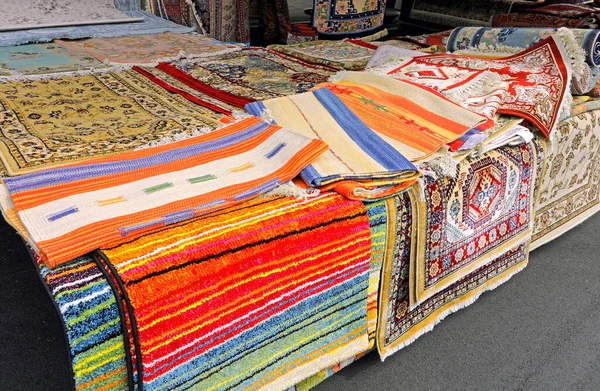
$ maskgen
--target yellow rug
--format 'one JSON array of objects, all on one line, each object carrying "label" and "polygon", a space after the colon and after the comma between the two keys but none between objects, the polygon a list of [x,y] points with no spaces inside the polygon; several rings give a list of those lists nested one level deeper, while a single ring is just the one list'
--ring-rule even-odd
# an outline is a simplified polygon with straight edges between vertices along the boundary
[{"label": "yellow rug", "polygon": [[191,102],[180,94],[172,94],[146,77],[133,70],[123,72],[81,76],[52,80],[22,81],[0,83],[0,109],[3,113],[0,140],[0,159],[10,176],[32,172],[94,157],[133,149],[154,141],[182,134],[205,133],[233,119]]}]

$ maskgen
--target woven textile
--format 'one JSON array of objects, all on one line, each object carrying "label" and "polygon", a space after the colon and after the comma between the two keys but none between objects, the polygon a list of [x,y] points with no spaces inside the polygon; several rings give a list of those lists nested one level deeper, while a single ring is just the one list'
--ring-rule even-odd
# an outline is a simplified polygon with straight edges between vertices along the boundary
[{"label": "woven textile", "polygon": [[336,69],[324,65],[314,64],[277,52],[260,48],[249,48],[239,51],[211,58],[179,63],[175,65],[161,64],[158,68],[185,83],[226,103],[242,108],[247,104],[256,101],[304,92],[319,83],[324,82],[335,73]]},{"label": "woven textile", "polygon": [[202,107],[177,94],[172,94],[146,77],[133,70],[123,72],[81,76],[52,80],[0,83],[0,106],[4,114],[3,131],[0,137],[0,158],[11,175],[26,173],[92,157],[133,149],[153,141],[179,134],[191,134],[204,129],[209,130],[221,125],[226,118],[213,110]]},{"label": "woven textile", "polygon": [[210,22],[209,31],[210,36],[220,41],[227,42],[231,42],[250,43],[250,29],[247,11],[248,4],[248,0],[208,0],[209,24]]},{"label": "woven textile", "polygon": [[139,378],[146,390],[211,389],[284,389],[317,372],[367,349],[367,295],[371,244],[368,219],[361,203],[328,194],[313,200],[279,199],[261,199],[237,208],[145,236],[115,248],[103,250],[103,257],[126,298],[128,311],[131,315]]},{"label": "woven textile", "polygon": [[140,21],[141,19],[133,19],[115,7],[114,1],[110,0],[31,0],[25,5],[21,0],[3,0],[3,17],[0,23],[0,31],[23,30],[35,28],[112,23],[118,23]]},{"label": "woven textile", "polygon": [[333,189],[351,199],[378,199],[402,191],[414,183],[419,174],[415,166],[403,156],[401,152],[364,124],[337,96],[327,89],[318,89],[311,92],[251,104],[247,106],[247,110],[254,115],[260,115],[268,109],[275,123],[298,132],[309,137],[317,137],[327,143],[330,149],[302,172],[302,177],[309,186]]},{"label": "woven textile", "polygon": [[[457,169],[457,174],[451,178],[438,173],[438,179],[424,177],[425,185],[416,203],[415,216],[417,222],[414,251],[411,255],[409,278],[411,286],[410,299],[411,306],[418,305],[518,245],[529,242],[532,234],[534,214],[535,187],[542,160],[534,144],[526,144],[519,147],[505,148],[491,151],[481,157],[464,159]],[[432,165],[431,170],[438,169]]]},{"label": "woven textile", "polygon": [[190,6],[186,0],[148,0],[149,10],[154,14],[162,18],[170,20],[172,22],[182,25],[191,26]]},{"label": "woven textile", "polygon": [[[465,27],[454,29],[448,39],[447,49],[451,52],[481,45],[498,46],[505,46],[519,48],[528,48],[541,41],[558,32],[558,28],[485,28]],[[578,29],[568,29],[568,35],[572,34],[576,42],[586,52],[586,61],[591,65],[600,66],[600,52],[596,49],[600,44],[600,30]]]},{"label": "woven textile", "polygon": [[293,45],[270,45],[269,49],[277,51],[315,63],[323,64],[343,69],[352,70],[361,70],[365,68],[369,60],[374,53],[377,47],[361,41],[355,40],[342,40],[338,41],[317,41],[309,42]]},{"label": "woven textile", "polygon": [[12,46],[30,43],[50,42],[55,39],[78,39],[92,37],[118,37],[131,35],[148,34],[167,32],[188,33],[194,31],[194,28],[179,25],[149,13],[136,10],[125,10],[124,13],[133,18],[137,18],[143,20],[140,22],[112,24],[75,26],[44,28],[6,32],[0,33],[0,46]]},{"label": "woven textile", "polygon": [[336,82],[319,84],[316,88],[329,88],[355,114],[371,129],[381,136],[412,162],[429,156],[447,144],[452,143],[473,128],[490,123],[485,117],[471,112],[449,101],[442,96],[414,85],[371,74],[347,73]]},{"label": "woven textile", "polygon": [[526,266],[528,259],[528,245],[522,245],[508,251],[486,265],[475,270],[411,310],[409,302],[410,283],[408,278],[410,266],[412,220],[414,211],[411,207],[410,200],[401,195],[397,207],[397,215],[394,219],[396,234],[391,236],[393,252],[393,256],[386,258],[382,272],[382,279],[377,340],[378,351],[383,359],[406,346],[431,329],[449,314],[473,303],[483,292],[494,289]]},{"label": "woven textile", "polygon": [[80,52],[96,58],[101,61],[119,64],[149,64],[183,58],[209,57],[241,49],[237,46],[222,43],[210,38],[194,34],[179,34],[166,32],[167,33],[130,36],[114,38],[94,38],[86,40],[70,41],[57,40],[56,43],[75,52]]},{"label": "woven textile", "polygon": [[323,142],[307,138],[276,126],[271,126],[252,117],[211,133],[162,146],[124,153],[83,163],[4,180],[2,206],[5,213],[13,206],[26,229],[26,235],[48,266],[55,266],[103,246],[115,245],[151,230],[181,221],[255,197],[293,178],[327,148]]},{"label": "woven textile", "polygon": [[532,246],[534,248],[550,241],[571,229],[598,211],[600,207],[600,134],[599,111],[595,110],[577,115],[560,123],[557,130],[557,139],[548,146],[548,155],[546,161],[546,169],[541,186],[539,200],[536,207],[534,234]]},{"label": "woven textile", "polygon": [[116,300],[109,284],[90,256],[84,256],[66,265],[51,269],[45,266],[39,257],[37,260],[40,273],[62,319],[68,344],[76,389],[81,391],[120,390],[127,390],[127,375],[124,334]]},{"label": "woven textile", "polygon": [[65,49],[58,45],[54,44],[33,44],[10,47],[0,47],[0,76],[18,76],[35,75],[65,72],[76,72],[107,68],[108,66],[87,55]]},{"label": "woven textile", "polygon": [[589,97],[583,97],[585,98],[589,98],[584,101],[578,104],[572,106],[571,112],[571,116],[576,116],[582,113],[595,110],[600,109],[600,100],[596,99],[593,99]]},{"label": "woven textile", "polygon": [[314,0],[312,23],[322,37],[338,39],[345,38],[355,38],[367,36],[374,38],[378,38],[385,35],[383,26],[386,4],[386,0]]},{"label": "woven textile", "polygon": [[439,54],[420,57],[399,59],[370,70],[380,74],[387,74],[392,77],[412,81],[435,89],[457,103],[467,102],[467,106],[491,118],[496,113],[518,116],[530,120],[547,138],[552,133],[565,107],[569,97],[569,87],[572,73],[569,64],[569,59],[561,43],[551,36],[530,48],[509,57],[482,58],[449,54]]}]

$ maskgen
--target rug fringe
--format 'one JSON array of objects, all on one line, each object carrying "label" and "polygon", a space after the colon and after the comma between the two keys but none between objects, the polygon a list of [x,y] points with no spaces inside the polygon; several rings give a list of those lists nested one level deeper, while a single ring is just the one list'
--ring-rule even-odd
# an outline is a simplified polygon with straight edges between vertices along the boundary
[{"label": "rug fringe", "polygon": [[433,330],[435,326],[445,319],[449,315],[459,310],[467,307],[474,303],[483,293],[488,292],[495,289],[509,280],[515,275],[525,269],[528,263],[528,259],[523,265],[513,270],[513,272],[501,279],[496,281],[483,289],[472,297],[449,308],[442,312],[433,322],[417,332],[415,335],[405,341],[384,354],[380,353],[380,358],[382,362],[387,358],[398,351],[411,344],[423,335]]}]

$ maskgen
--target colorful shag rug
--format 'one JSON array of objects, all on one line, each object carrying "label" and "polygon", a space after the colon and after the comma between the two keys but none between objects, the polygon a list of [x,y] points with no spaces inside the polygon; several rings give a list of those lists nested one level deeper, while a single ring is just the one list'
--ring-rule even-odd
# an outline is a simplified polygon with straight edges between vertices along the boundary
[{"label": "colorful shag rug", "polygon": [[18,221],[12,224],[19,229],[19,221],[27,232],[20,232],[50,267],[62,264],[103,246],[117,245],[148,232],[253,198],[290,180],[328,148],[324,143],[263,122],[256,118],[248,118],[237,123],[204,135],[161,146],[96,159],[80,164],[5,179],[0,191],[0,204],[6,215],[18,214]]},{"label": "colorful shag rug", "polygon": [[104,64],[93,57],[66,49],[54,43],[48,44],[36,44],[7,47],[0,47],[0,76],[10,76],[11,78],[25,76],[29,76],[58,73],[82,72],[109,68],[108,65]]},{"label": "colorful shag rug", "polygon": [[361,70],[365,68],[369,60],[374,53],[377,47],[368,43],[358,40],[325,41],[321,40],[291,45],[270,45],[269,49],[284,53],[299,58],[312,62],[348,70]]},{"label": "colorful shag rug", "polygon": [[8,31],[67,26],[124,23],[141,21],[141,18],[133,18],[116,8],[113,0],[54,0],[50,2],[46,0],[30,0],[25,4],[20,0],[2,0],[2,11],[3,16],[0,20],[0,32]]},{"label": "colorful shag rug", "polygon": [[183,58],[211,57],[242,49],[240,46],[221,43],[211,38],[195,34],[179,34],[166,32],[168,33],[139,35],[113,38],[95,38],[84,40],[70,41],[58,40],[54,43],[76,52],[80,52],[96,58],[102,62],[118,64],[157,64],[162,61],[171,61]]},{"label": "colorful shag rug", "polygon": [[312,24],[323,38],[332,39],[355,38],[364,37],[373,40],[380,38],[386,35],[386,31],[384,27],[384,21],[386,5],[386,0],[314,0],[313,7],[313,15]]},{"label": "colorful shag rug", "polygon": [[446,144],[452,144],[473,129],[487,129],[493,122],[485,117],[469,111],[450,101],[433,91],[378,75],[354,72],[342,74],[337,82],[320,84],[315,88],[328,88],[355,114],[369,127],[390,143],[411,161],[416,161],[432,155]]},{"label": "colorful shag rug", "polygon": [[570,112],[570,83],[572,75],[569,57],[560,41],[551,36],[527,49],[508,57],[480,57],[469,55],[440,54],[418,57],[403,57],[369,70],[378,74],[386,74],[392,77],[417,83],[436,90],[450,99],[474,111],[492,118],[495,113],[519,116],[532,122],[546,137],[550,136],[564,112]]},{"label": "colorful shag rug", "polygon": [[247,105],[247,110],[254,115],[262,115],[266,111],[274,122],[286,128],[293,129],[308,137],[317,137],[328,145],[329,149],[302,172],[302,178],[310,186],[319,187],[324,190],[333,189],[351,199],[379,199],[404,190],[415,182],[420,173],[416,168],[394,145],[387,142],[388,138],[376,133],[361,121],[331,90],[323,88],[309,92]]},{"label": "colorful shag rug", "polygon": [[115,281],[124,298],[123,308],[131,320],[132,340],[138,380],[146,390],[224,389],[283,390],[328,367],[368,349],[367,318],[367,293],[369,281],[371,241],[368,218],[361,202],[345,200],[339,196],[324,193],[313,200],[279,199],[259,199],[232,209],[144,236],[115,248],[102,250],[98,263]]},{"label": "colorful shag rug", "polygon": [[202,107],[178,94],[173,94],[133,69],[123,72],[81,76],[50,80],[25,81],[0,83],[0,107],[4,114],[3,131],[0,137],[0,159],[10,175],[19,175],[97,156],[134,149],[150,142],[177,135],[206,132],[234,119],[211,109]]},{"label": "colorful shag rug", "polygon": [[414,212],[416,224],[413,237],[414,243],[409,273],[409,280],[411,285],[410,300],[411,308],[415,307],[511,249],[524,243],[529,243],[533,229],[536,181],[540,179],[543,166],[543,155],[534,144],[526,144],[518,147],[509,147],[491,151],[477,158],[467,158],[461,162],[454,177],[445,177],[435,165],[427,166],[436,174],[437,180],[430,176],[424,176],[424,188],[413,192],[420,195],[416,200]]},{"label": "colorful shag rug", "polygon": [[128,378],[125,349],[129,347],[124,337],[124,329],[119,312],[119,308],[110,284],[90,256],[85,256],[61,266],[51,269],[44,265],[41,258],[34,256],[41,276],[49,294],[54,302],[64,328],[73,372],[75,389],[79,391],[127,390]]},{"label": "colorful shag rug", "polygon": [[558,125],[556,140],[547,146],[547,165],[545,174],[542,180],[539,199],[537,204],[532,248],[536,248],[556,238],[582,222],[600,209],[600,110],[595,110],[577,115],[562,122]]},{"label": "colorful shag rug", "polygon": [[211,58],[182,62],[174,65],[168,64],[160,64],[158,68],[201,92],[208,94],[226,103],[242,108],[247,104],[256,101],[305,92],[315,85],[325,81],[338,70],[328,66],[311,63],[280,53],[266,49],[258,48],[249,48],[239,51]]},{"label": "colorful shag rug", "polygon": [[412,209],[408,195],[404,194],[399,196],[400,200],[397,204],[395,223],[390,234],[392,242],[393,256],[387,257],[383,265],[380,295],[379,316],[377,339],[377,346],[380,356],[384,359],[413,342],[419,337],[429,331],[448,315],[473,303],[482,293],[493,289],[526,267],[529,253],[527,244],[520,245],[505,252],[485,265],[471,272],[414,308],[410,307],[409,293],[412,289],[409,280],[413,216],[416,211]]},{"label": "colorful shag rug", "polygon": [[[93,256],[84,256],[72,262],[52,269],[47,268],[38,256],[37,261],[41,275],[46,282],[49,294],[53,299],[64,324],[72,362],[76,389],[86,391],[112,389],[127,389],[128,378],[136,371],[125,361],[136,354],[126,353],[131,344],[124,339],[129,337],[129,333],[123,328],[122,318],[111,287],[112,280],[108,281],[96,264]],[[390,254],[390,238],[387,234],[396,207],[391,198],[384,201],[373,202],[365,204],[366,211],[369,221],[371,241],[371,252],[367,307],[367,314],[369,341],[369,348],[374,346],[377,321],[377,305],[379,285],[379,277],[384,259]],[[305,214],[308,220],[312,212],[321,207],[311,205],[324,203],[322,199],[311,200],[307,203],[292,199],[273,198],[248,202],[236,208],[224,210],[218,217],[224,221],[235,214],[241,227],[243,219],[239,214],[243,209],[249,212],[245,218],[249,224],[255,221],[266,221],[265,213],[276,214],[280,212],[294,211]],[[360,353],[354,357],[342,360],[291,387],[289,391],[306,391],[364,354]],[[335,197],[340,204],[346,202],[341,197]],[[222,235],[234,232],[223,229]]]}]

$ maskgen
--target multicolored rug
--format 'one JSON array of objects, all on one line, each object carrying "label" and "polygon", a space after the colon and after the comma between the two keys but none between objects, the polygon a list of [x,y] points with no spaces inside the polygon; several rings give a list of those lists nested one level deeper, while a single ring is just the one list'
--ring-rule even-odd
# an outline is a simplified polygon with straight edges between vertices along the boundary
[{"label": "multicolored rug", "polygon": [[84,40],[69,41],[59,40],[54,42],[75,52],[80,52],[94,57],[103,62],[118,64],[157,64],[162,61],[171,61],[183,58],[211,57],[242,49],[240,46],[221,43],[211,38],[195,34],[181,34],[165,32],[167,33],[139,35],[113,38],[95,38]]},{"label": "multicolored rug", "polygon": [[0,47],[0,76],[8,76],[13,77],[39,75],[56,73],[75,72],[82,72],[108,68],[109,66],[100,62],[93,57],[80,53],[71,51],[53,43],[51,44],[35,44],[10,47]]},{"label": "multicolored rug", "polygon": [[[450,99],[491,118],[496,113],[518,116],[530,120],[547,138],[551,135],[561,117],[561,112],[570,110],[569,102],[570,82],[572,75],[569,58],[561,42],[551,36],[532,47],[509,57],[491,57],[459,56],[451,54],[438,54],[420,57],[398,59],[368,70],[380,74],[387,74],[395,78],[411,81],[435,89]],[[490,85],[486,90],[485,85]]]},{"label": "multicolored rug", "polygon": [[487,264],[473,271],[414,308],[410,308],[409,292],[412,288],[409,282],[410,260],[412,242],[411,237],[413,216],[415,212],[411,207],[410,198],[405,194],[399,196],[397,204],[395,235],[390,236],[392,242],[393,256],[386,258],[383,268],[380,295],[377,347],[382,360],[413,342],[419,337],[432,329],[448,315],[473,303],[482,293],[495,288],[526,267],[528,259],[528,245],[524,244],[509,250]]},{"label": "multicolored rug", "polygon": [[539,154],[536,146],[531,143],[517,147],[503,148],[491,151],[479,158],[467,158],[461,162],[454,177],[445,177],[435,165],[427,166],[437,174],[437,180],[430,176],[424,176],[425,187],[413,194],[422,194],[416,200],[414,212],[416,227],[412,239],[414,243],[409,271],[411,308],[421,304],[508,251],[524,243],[529,244],[533,229],[536,181],[540,176],[543,165],[543,154]]},{"label": "multicolored rug", "polygon": [[333,189],[349,198],[362,200],[383,198],[406,189],[414,183],[419,174],[415,166],[397,149],[385,139],[367,126],[331,91],[325,88],[305,93],[251,104],[247,106],[247,110],[254,115],[262,115],[266,110],[275,123],[298,132],[308,137],[317,137],[329,145],[329,150],[316,160],[302,172],[302,178],[309,186],[318,187],[324,190]]},{"label": "multicolored rug", "polygon": [[51,269],[45,266],[38,256],[36,260],[42,278],[49,294],[54,302],[64,327],[73,373],[76,391],[126,390],[128,381],[125,350],[129,346],[123,337],[124,333],[118,306],[110,284],[96,265],[91,256],[84,256],[65,265]]},{"label": "multicolored rug", "polygon": [[125,298],[124,308],[130,315],[139,381],[146,390],[221,389],[282,390],[328,367],[366,350],[368,346],[367,323],[367,293],[369,276],[371,243],[368,218],[362,203],[325,193],[312,200],[299,200],[291,198],[259,199],[230,210],[163,230],[102,252],[102,260],[98,262],[116,281]]},{"label": "multicolored rug", "polygon": [[362,41],[353,40],[325,41],[321,40],[291,45],[270,45],[269,49],[284,53],[299,58],[312,62],[326,65],[342,69],[353,70],[361,70],[365,68],[369,60],[374,53],[377,47]]},{"label": "multicolored rug", "polygon": [[373,40],[383,37],[387,34],[384,28],[384,21],[386,5],[386,0],[314,0],[313,7],[313,15],[312,24],[322,37],[329,39],[337,39],[367,37]]},{"label": "multicolored rug", "polygon": [[30,0],[25,4],[20,0],[3,0],[3,17],[0,22],[0,32],[18,30],[79,25],[126,23],[141,21],[141,18],[132,18],[116,8],[113,0],[54,0],[50,3],[46,0]]},{"label": "multicolored rug", "polygon": [[160,64],[158,68],[201,92],[211,95],[217,99],[240,108],[251,102],[304,92],[316,85],[325,81],[338,70],[325,65],[314,64],[277,52],[261,48],[248,48],[235,52],[210,58],[178,63],[174,65],[168,64]]},{"label": "multicolored rug", "polygon": [[582,222],[600,209],[600,113],[597,109],[574,116],[560,123],[557,130],[556,140],[547,147],[548,152],[546,172],[542,180],[539,200],[537,204],[532,248],[536,248],[556,238]]},{"label": "multicolored rug", "polygon": [[12,178],[5,178],[0,190],[1,204],[4,214],[11,216],[13,208],[27,232],[22,233],[48,266],[54,267],[101,247],[117,245],[151,231],[253,198],[290,180],[328,148],[324,143],[263,122],[256,118],[248,118],[237,123],[204,135],[161,146],[123,153],[82,163]]},{"label": "multicolored rug", "polygon": [[19,175],[97,156],[129,150],[170,136],[206,132],[234,119],[198,105],[178,94],[173,94],[134,70],[122,72],[80,76],[59,79],[0,83],[0,107],[4,114],[3,132],[0,136],[0,158],[11,175]]},{"label": "multicolored rug", "polygon": [[209,15],[209,24],[208,28],[210,36],[220,41],[227,42],[231,42],[250,43],[250,28],[247,10],[248,4],[247,0],[209,0],[203,3],[208,3],[207,7]]},{"label": "multicolored rug", "polygon": [[192,19],[190,10],[192,1],[189,2],[185,0],[147,0],[147,10],[160,17],[171,21],[180,25],[190,26],[192,25],[191,21]]},{"label": "multicolored rug", "polygon": [[[77,390],[97,390],[114,389],[123,390],[127,388],[128,376],[125,349],[124,333],[119,312],[110,284],[97,266],[92,256],[84,256],[70,263],[51,269],[47,268],[38,256],[37,261],[42,276],[46,282],[50,294],[64,323],[71,361],[74,369],[74,379]],[[377,305],[379,285],[379,277],[383,260],[390,255],[388,230],[391,214],[396,207],[391,199],[364,204],[369,221],[371,241],[371,253],[367,308],[369,343],[370,348],[375,342],[375,335],[377,323]],[[289,391],[306,391],[364,354],[361,353],[354,357],[337,363],[292,387]],[[265,211],[273,212],[277,210],[276,205],[282,205],[283,199],[262,199],[260,206],[258,201],[245,203],[238,207],[251,212],[247,220],[258,220]],[[302,208],[308,215],[315,207],[289,199],[287,203],[298,211]],[[222,217],[235,210],[231,209],[223,212]],[[317,199],[310,202],[319,203],[323,200]],[[336,197],[341,203],[345,202],[342,198]],[[135,367],[128,369],[135,374]]]},{"label": "multicolored rug", "polygon": [[355,72],[343,74],[336,83],[322,83],[315,88],[328,88],[359,118],[370,128],[382,137],[410,161],[416,161],[432,155],[446,144],[450,144],[464,135],[470,130],[492,122],[483,116],[471,112],[446,99],[441,95],[417,86],[373,74]]}]

